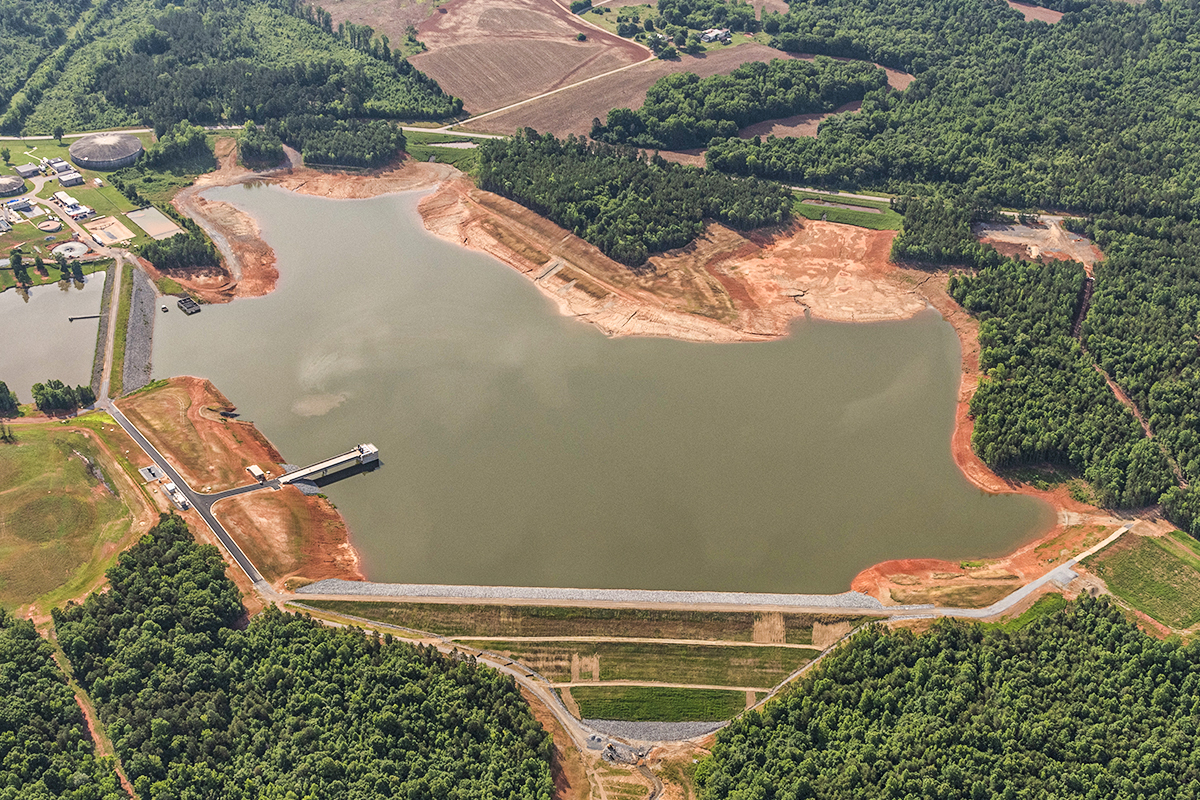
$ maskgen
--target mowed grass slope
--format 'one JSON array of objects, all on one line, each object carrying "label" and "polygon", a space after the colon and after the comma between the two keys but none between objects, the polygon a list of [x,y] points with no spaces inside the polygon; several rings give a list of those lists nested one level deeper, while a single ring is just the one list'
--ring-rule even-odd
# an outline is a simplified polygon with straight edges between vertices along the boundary
[{"label": "mowed grass slope", "polygon": [[130,531],[132,517],[126,504],[90,472],[80,455],[99,465],[96,445],[86,434],[58,428],[56,422],[43,425],[12,426],[17,438],[16,444],[0,443],[0,605],[10,609],[40,599],[48,603],[75,596],[100,576]]},{"label": "mowed grass slope", "polygon": [[674,722],[685,721],[721,721],[730,719],[746,709],[746,693],[737,691],[680,689],[653,687],[576,687],[571,689],[571,694],[577,704],[583,719],[597,719]]},{"label": "mowed grass slope", "polygon": [[1200,543],[1183,533],[1178,531],[1165,536],[1153,537],[1128,534],[1086,561],[1086,565],[1105,581],[1110,591],[1125,602],[1162,623],[1176,629],[1187,629],[1200,623]]},{"label": "mowed grass slope", "polygon": [[[722,685],[769,689],[814,658],[819,651],[809,649],[762,646],[721,646],[610,642],[592,643],[559,642],[535,643],[492,641],[472,641],[470,645],[508,656],[530,666],[552,681],[565,682],[572,680],[572,659],[584,666],[579,672],[579,680],[604,681],[627,680],[718,686]],[[599,675],[592,674],[591,665],[598,662]]]},{"label": "mowed grass slope", "polygon": [[[766,626],[771,622],[755,612],[722,612],[644,609],[425,603],[326,600],[304,599],[305,605],[335,613],[349,615],[451,637],[582,636],[740,641],[754,642],[755,625]],[[779,614],[774,626],[783,628],[783,635],[772,640],[796,644],[811,644],[814,623],[859,625],[871,618],[818,614]]]}]

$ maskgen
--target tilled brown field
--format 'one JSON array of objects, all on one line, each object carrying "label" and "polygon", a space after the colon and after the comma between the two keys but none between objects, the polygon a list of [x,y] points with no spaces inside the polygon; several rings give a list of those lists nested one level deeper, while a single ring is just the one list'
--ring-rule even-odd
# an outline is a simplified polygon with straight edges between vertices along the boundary
[{"label": "tilled brown field", "polygon": [[[412,64],[437,81],[444,91],[463,99],[467,112],[479,113],[505,106],[648,58],[649,50],[586,23],[553,0],[450,0],[418,26],[418,37],[430,50],[411,58]],[[580,32],[587,37],[583,42],[576,39]]]},{"label": "tilled brown field", "polygon": [[[528,127],[562,136],[569,134],[588,135],[594,118],[605,119],[611,108],[641,108],[647,91],[660,77],[677,72],[692,72],[702,77],[729,73],[744,63],[794,57],[808,59],[813,56],[793,56],[765,45],[747,43],[708,52],[699,56],[682,56],[678,60],[648,62],[529,103],[465,124],[465,130],[506,134]],[[911,82],[912,76],[893,70],[887,70],[889,83],[893,88],[902,90]],[[803,121],[793,118],[792,122],[798,124]]]}]

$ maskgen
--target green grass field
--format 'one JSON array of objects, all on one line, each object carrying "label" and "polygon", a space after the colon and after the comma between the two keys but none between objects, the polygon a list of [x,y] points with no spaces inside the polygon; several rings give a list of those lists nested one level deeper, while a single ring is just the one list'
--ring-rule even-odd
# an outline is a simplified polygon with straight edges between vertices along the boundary
[{"label": "green grass field", "polygon": [[[875,230],[899,230],[902,226],[903,216],[891,209],[887,200],[873,201],[845,198],[802,191],[797,191],[793,208],[796,213],[809,219],[819,219],[823,217],[831,222],[854,225]],[[818,205],[802,202],[807,199],[812,199],[852,206],[875,209],[881,212],[859,211],[831,206]]]},{"label": "green grass field", "polygon": [[1176,629],[1190,628],[1200,622],[1200,543],[1183,533],[1178,531],[1163,537],[1147,537],[1128,534],[1087,560],[1085,564],[1104,580],[1109,588],[1118,598],[1162,623]]},{"label": "green grass field", "polygon": [[133,268],[125,262],[122,267],[119,302],[115,324],[113,357],[109,387],[109,397],[120,397],[123,392],[123,370],[133,287]]},{"label": "green grass field", "polygon": [[452,134],[405,131],[406,143],[405,151],[416,161],[428,161],[432,156],[439,163],[449,164],[464,172],[472,172],[478,165],[479,161],[477,149],[463,149],[429,146],[438,143],[463,142],[477,141],[470,138]]},{"label": "green grass field", "polygon": [[[528,606],[427,604],[393,602],[306,600],[307,606],[447,636],[595,636],[752,641],[756,615],[752,612],[718,612]],[[819,614],[784,614],[785,642],[797,644],[811,644],[813,622],[860,624],[869,618]]]},{"label": "green grass field", "polygon": [[[28,272],[30,280],[30,286],[37,286],[56,283],[60,282],[61,274],[53,261],[48,255],[44,255],[47,273],[44,277],[34,269],[31,262]],[[85,261],[80,264],[84,275],[88,275],[109,268],[112,264],[112,259],[102,259],[94,261]],[[0,273],[0,292],[16,286],[16,280],[11,268],[1,268]],[[6,247],[6,240],[0,236],[0,248]],[[4,256],[7,257],[7,249]]]},{"label": "green grass field", "polygon": [[747,705],[745,692],[717,690],[702,690],[649,687],[578,687],[570,689],[583,718],[637,721],[721,721],[730,719],[743,711]]},{"label": "green grass field", "polygon": [[[9,609],[36,601],[45,607],[79,595],[107,570],[130,529],[131,519],[127,505],[92,474],[78,454],[94,462],[115,489],[113,481],[100,465],[95,443],[82,433],[64,430],[60,423],[12,426],[18,442],[0,444],[0,605]],[[88,425],[102,426],[102,421],[93,419]]]},{"label": "green grass field", "polygon": [[1068,601],[1060,594],[1046,594],[1041,597],[1027,610],[1014,618],[995,623],[984,623],[985,627],[996,628],[1011,633],[1022,629],[1044,617],[1061,610],[1066,607]]},{"label": "green grass field", "polygon": [[551,681],[570,681],[572,654],[581,659],[598,658],[599,676],[580,673],[583,680],[631,680],[750,687],[770,689],[816,656],[817,650],[765,646],[743,647],[641,643],[615,643],[470,641],[469,645],[502,654],[531,666]]}]

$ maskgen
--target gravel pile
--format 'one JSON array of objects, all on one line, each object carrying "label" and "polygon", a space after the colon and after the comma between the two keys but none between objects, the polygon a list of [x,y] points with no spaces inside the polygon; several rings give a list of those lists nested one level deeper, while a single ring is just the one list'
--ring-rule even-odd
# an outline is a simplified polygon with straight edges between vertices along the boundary
[{"label": "gravel pile", "polygon": [[151,374],[152,336],[153,332],[155,307],[157,298],[155,288],[146,273],[139,269],[133,269],[133,286],[127,332],[122,393],[126,393],[142,388],[151,382]]},{"label": "gravel pile", "polygon": [[681,741],[705,735],[721,728],[728,723],[720,721],[673,722],[629,721],[583,719],[583,723],[598,732],[630,741],[645,742],[662,742]]},{"label": "gravel pile", "polygon": [[752,605],[765,605],[813,608],[862,609],[876,610],[884,608],[876,598],[857,591],[831,595],[750,593],[652,590],[594,589],[377,583],[326,579],[298,589],[301,594],[360,595],[391,597],[415,597],[610,602]]},{"label": "gravel pile", "polygon": [[[91,382],[92,391],[99,399],[109,324],[110,299],[113,277],[119,267],[115,265],[105,271],[104,281],[101,300],[99,325],[95,349]],[[91,280],[98,279],[94,272],[84,280]]]}]

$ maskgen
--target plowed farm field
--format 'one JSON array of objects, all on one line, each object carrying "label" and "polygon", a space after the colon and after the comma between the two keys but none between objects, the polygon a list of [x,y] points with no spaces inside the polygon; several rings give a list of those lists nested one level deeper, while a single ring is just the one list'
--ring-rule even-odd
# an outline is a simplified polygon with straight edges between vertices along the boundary
[{"label": "plowed farm field", "polygon": [[[612,75],[608,75],[464,125],[465,130],[503,134],[509,134],[526,127],[563,136],[568,134],[585,135],[590,134],[593,118],[605,119],[611,108],[640,108],[644,103],[647,90],[661,77],[676,72],[691,72],[703,77],[731,72],[744,63],[794,57],[809,59],[813,56],[793,56],[762,44],[746,43],[706,52],[698,56],[681,55],[679,59],[650,61]],[[891,88],[904,90],[913,77],[894,70],[886,70]],[[801,124],[800,118],[789,118],[784,124]],[[811,133],[801,135],[815,135],[815,121]],[[822,115],[813,115],[818,123]]]},{"label": "plowed farm field", "polygon": [[[477,115],[650,58],[649,50],[586,23],[553,0],[449,0],[418,26],[418,37],[429,50],[410,59],[413,65],[437,81],[443,90],[462,99],[466,110]],[[578,41],[577,34],[585,34],[585,41]]]}]

